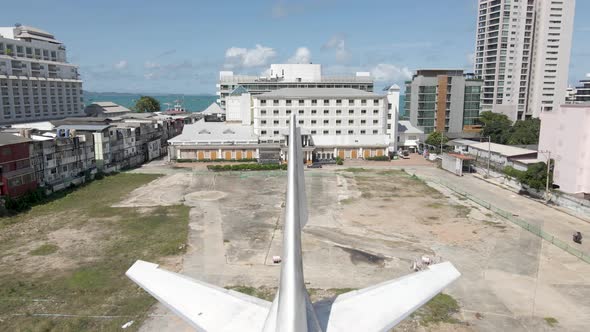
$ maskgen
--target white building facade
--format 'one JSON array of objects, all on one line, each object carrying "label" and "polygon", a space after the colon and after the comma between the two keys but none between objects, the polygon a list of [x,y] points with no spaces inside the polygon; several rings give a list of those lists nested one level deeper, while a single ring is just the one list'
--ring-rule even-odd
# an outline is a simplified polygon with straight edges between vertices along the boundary
[{"label": "white building facade", "polygon": [[218,102],[222,108],[226,109],[226,99],[234,90],[240,86],[244,87],[251,95],[256,95],[284,88],[349,88],[362,90],[372,92],[374,87],[373,80],[368,72],[358,72],[354,75],[346,76],[323,76],[320,64],[271,64],[270,68],[266,71],[265,75],[260,76],[244,75],[236,75],[231,71],[221,71],[217,88]]},{"label": "white building facade", "polygon": [[317,88],[313,89],[301,88],[287,89],[273,91],[253,97],[253,124],[254,132],[259,138],[262,143],[285,143],[285,135],[288,131],[290,115],[296,113],[303,137],[309,147],[306,156],[307,160],[318,159],[331,159],[337,157],[354,159],[386,155],[390,142],[387,127],[388,102],[386,96],[360,90],[340,88]]},{"label": "white building facade", "polygon": [[475,73],[485,81],[481,99],[483,111],[492,111],[505,114],[512,120],[523,119],[530,117],[538,117],[543,110],[550,111],[558,108],[561,103],[565,102],[575,7],[575,0],[479,0],[479,10],[477,26],[475,61]]},{"label": "white building facade", "polygon": [[83,105],[82,84],[77,65],[67,63],[65,46],[51,34],[36,28],[24,26],[0,28],[0,124],[6,124],[54,119],[83,115]]}]

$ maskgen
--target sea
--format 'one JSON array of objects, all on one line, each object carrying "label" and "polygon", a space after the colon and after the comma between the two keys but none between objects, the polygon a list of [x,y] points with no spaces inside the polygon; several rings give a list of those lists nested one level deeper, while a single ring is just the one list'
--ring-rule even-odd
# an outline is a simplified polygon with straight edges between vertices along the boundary
[{"label": "sea", "polygon": [[[176,95],[172,94],[168,95],[163,94],[155,95],[146,94],[155,98],[160,102],[162,110],[173,107],[176,100],[180,101],[184,108],[191,112],[199,112],[204,110],[212,103],[216,102],[218,96],[212,95]],[[111,93],[101,93],[84,91],[84,101],[86,106],[94,102],[109,101],[123,106],[129,108],[135,105],[136,100],[138,100],[143,94]],[[400,97],[400,117],[404,116],[405,95],[401,94]]]},{"label": "sea", "polygon": [[162,110],[172,108],[177,100],[182,104],[183,108],[191,112],[199,112],[205,110],[210,105],[216,101],[217,96],[213,95],[197,95],[149,94],[137,94],[92,92],[84,91],[84,102],[86,106],[94,102],[100,102],[109,101],[123,106],[129,108],[134,106],[136,101],[143,95],[148,95],[153,97],[159,101]]}]

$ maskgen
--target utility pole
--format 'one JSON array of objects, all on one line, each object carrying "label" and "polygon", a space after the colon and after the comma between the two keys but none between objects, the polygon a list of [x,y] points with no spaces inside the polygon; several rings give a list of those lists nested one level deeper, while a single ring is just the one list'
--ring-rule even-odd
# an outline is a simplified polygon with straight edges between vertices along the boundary
[{"label": "utility pole", "polygon": [[489,179],[490,175],[490,170],[491,152],[491,136],[488,136],[488,152],[487,169],[487,176]]},{"label": "utility pole", "polygon": [[444,131],[445,130],[441,131],[441,135],[440,150],[441,158],[442,160],[443,149],[444,135]]},{"label": "utility pole", "polygon": [[548,155],[547,154],[547,158],[546,185],[546,189],[545,193],[546,199],[548,202],[550,198],[549,184],[550,176],[551,156],[551,151],[546,151]]}]

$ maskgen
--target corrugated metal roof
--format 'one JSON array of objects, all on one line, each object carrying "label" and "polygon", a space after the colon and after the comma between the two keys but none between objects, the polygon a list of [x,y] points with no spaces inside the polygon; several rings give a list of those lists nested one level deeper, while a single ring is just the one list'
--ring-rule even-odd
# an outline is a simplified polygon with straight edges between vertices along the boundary
[{"label": "corrugated metal roof", "polygon": [[67,125],[62,125],[56,128],[57,130],[64,129],[73,129],[83,131],[101,131],[107,128],[111,127],[111,125],[103,125],[95,124],[97,125],[87,124],[69,124]]},{"label": "corrugated metal roof", "polygon": [[0,146],[3,146],[15,144],[27,142],[31,141],[31,139],[25,138],[14,134],[6,133],[0,133]]},{"label": "corrugated metal roof", "polygon": [[488,147],[494,153],[509,157],[514,156],[530,154],[538,153],[534,150],[525,149],[512,146],[499,144],[495,143],[491,143],[489,146],[487,142],[483,142],[481,143],[472,144],[468,147],[471,148],[488,151]]},{"label": "corrugated metal roof", "polygon": [[212,103],[211,105],[201,112],[199,113],[204,114],[225,114],[225,110],[224,110],[216,103]]},{"label": "corrugated metal roof", "polygon": [[411,122],[406,120],[402,120],[398,122],[398,131],[399,133],[416,134],[424,134],[424,132],[410,123]]},{"label": "corrugated metal roof", "polygon": [[244,142],[257,143],[258,139],[256,135],[254,135],[252,126],[247,126],[239,124],[223,122],[208,122],[201,120],[192,124],[184,125],[182,134],[175,137],[169,140],[170,144],[211,143],[221,143]]}]

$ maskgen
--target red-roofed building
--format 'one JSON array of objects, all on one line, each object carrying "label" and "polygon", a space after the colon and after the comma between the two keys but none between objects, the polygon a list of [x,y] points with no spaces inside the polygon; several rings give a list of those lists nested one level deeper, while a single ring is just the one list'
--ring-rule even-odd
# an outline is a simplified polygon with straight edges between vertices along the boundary
[{"label": "red-roofed building", "polygon": [[34,174],[34,170],[31,166],[30,158],[32,145],[30,139],[6,133],[0,133],[0,196],[17,197],[37,188],[37,183]]}]

